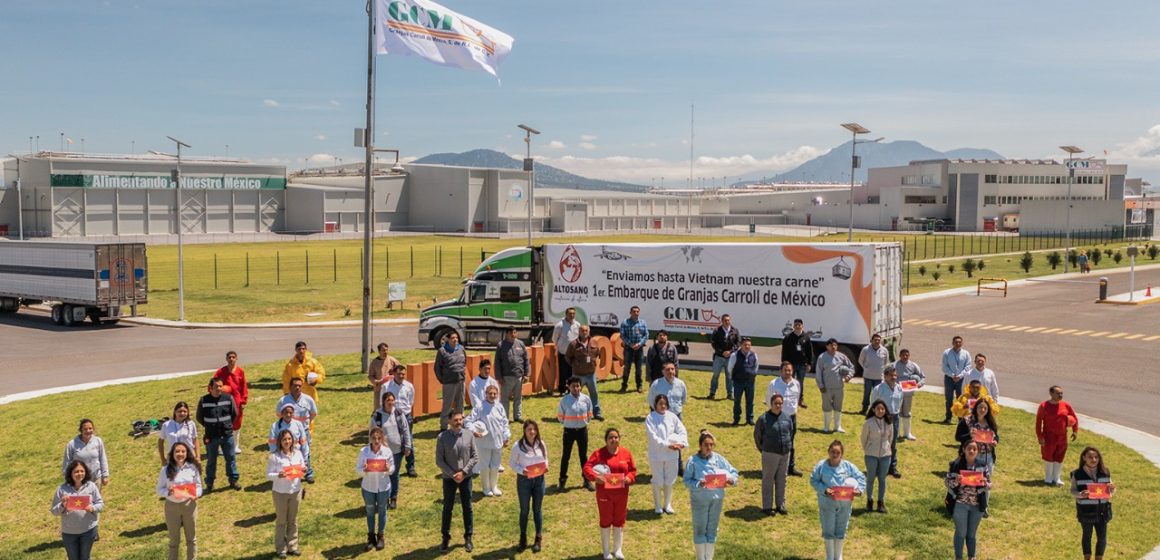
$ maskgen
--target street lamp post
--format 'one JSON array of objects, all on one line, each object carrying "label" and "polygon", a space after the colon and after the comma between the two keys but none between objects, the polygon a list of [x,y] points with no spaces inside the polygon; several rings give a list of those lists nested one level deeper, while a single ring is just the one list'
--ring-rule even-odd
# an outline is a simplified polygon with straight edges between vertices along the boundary
[{"label": "street lamp post", "polygon": [[848,242],[852,242],[852,238],[854,218],[854,196],[855,170],[860,167],[860,162],[856,153],[856,146],[861,143],[875,143],[880,141],[884,138],[879,138],[874,140],[860,141],[856,138],[860,134],[868,134],[870,131],[858,123],[844,123],[841,126],[852,133],[853,136],[851,148],[851,170],[849,200],[849,213]]},{"label": "street lamp post", "polygon": [[530,154],[531,135],[536,134],[540,134],[540,131],[524,124],[519,124],[518,128],[525,130],[526,157],[523,163],[523,170],[529,173],[528,198],[527,202],[528,208],[528,247],[531,249],[533,241],[533,232],[534,188],[535,183],[534,164]]},{"label": "street lamp post", "polygon": [[183,269],[184,265],[183,252],[183,212],[182,189],[181,158],[181,148],[190,148],[191,146],[171,136],[165,137],[176,144],[176,154],[171,154],[150,150],[153,154],[175,157],[176,161],[176,168],[173,174],[173,180],[175,184],[176,200],[176,218],[178,261],[178,321],[182,322],[186,321],[184,310],[184,276]]},{"label": "street lamp post", "polygon": [[1060,146],[1060,149],[1068,153],[1068,182],[1066,220],[1066,232],[1065,255],[1064,262],[1066,274],[1069,271],[1071,247],[1071,224],[1072,192],[1072,187],[1074,180],[1075,171],[1072,165],[1075,154],[1082,153],[1085,151],[1078,147],[1070,145]]}]

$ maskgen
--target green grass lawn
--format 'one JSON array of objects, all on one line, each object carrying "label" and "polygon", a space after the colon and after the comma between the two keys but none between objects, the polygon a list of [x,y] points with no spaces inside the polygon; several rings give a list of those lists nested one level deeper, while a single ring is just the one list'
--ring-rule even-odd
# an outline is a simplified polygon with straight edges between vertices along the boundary
[{"label": "green grass lawn", "polygon": [[[185,296],[186,319],[197,322],[323,321],[361,318],[362,245],[360,240],[192,245],[185,246]],[[415,317],[420,309],[435,301],[455,297],[460,292],[462,279],[480,262],[482,254],[522,245],[519,239],[476,239],[457,236],[394,236],[374,239],[375,317]],[[982,254],[1057,246],[1063,242],[1049,238],[930,235],[873,235],[857,233],[857,241],[898,241],[906,243],[907,255],[913,260],[945,258],[949,255]],[[177,319],[177,263],[175,246],[154,246],[149,248],[150,303],[142,310],[151,317]],[[546,238],[544,242],[765,242],[780,241],[845,242],[844,233],[813,238],[628,234],[569,238]],[[960,269],[962,259],[942,262],[939,282],[918,273],[919,262],[910,267],[910,294],[974,284]],[[1018,268],[1019,256],[986,257],[987,266],[979,275],[1015,279],[1052,273],[1043,256],[1046,252],[1036,254],[1036,262],[1029,275]],[[387,282],[406,282],[407,300],[390,311],[386,309]],[[1100,266],[1109,268],[1114,263],[1109,257]],[[947,266],[954,264],[957,272],[948,273]],[[933,272],[936,263],[924,263]],[[1106,247],[1122,248],[1122,243]]]},{"label": "green grass lawn", "polygon": [[[107,446],[112,469],[96,558],[154,559],[164,556],[167,544],[162,505],[153,494],[158,468],[154,438],[135,440],[126,435],[133,419],[168,416],[175,400],[197,401],[206,377],[198,376],[43,397],[0,407],[0,461],[4,474],[0,492],[0,524],[5,536],[0,558],[60,558],[59,521],[47,511],[59,481],[61,451],[81,417],[92,417]],[[318,483],[310,487],[300,513],[301,545],[306,558],[348,558],[360,555],[366,522],[353,462],[365,440],[369,391],[355,355],[321,357],[331,373],[322,389],[314,449]],[[855,513],[846,550],[849,558],[950,558],[953,523],[942,514],[943,474],[954,454],[953,427],[929,422],[942,419],[942,396],[921,394],[916,403],[915,441],[902,444],[900,466],[905,478],[889,482],[889,515]],[[1006,408],[999,418],[1002,437],[989,518],[979,527],[980,558],[1052,559],[1078,557],[1079,526],[1074,517],[1074,502],[1064,489],[1044,487],[1031,415]],[[739,486],[727,492],[716,557],[725,559],[820,558],[823,552],[814,493],[805,479],[790,478],[787,517],[760,517],[760,458],[753,448],[751,428],[730,426],[731,404],[692,398],[683,414],[691,434],[707,426],[718,436],[718,448],[743,474]],[[281,364],[249,365],[252,390],[243,433],[246,453],[239,458],[244,492],[222,491],[204,497],[199,506],[199,545],[202,558],[266,558],[272,550],[273,508],[265,475],[264,439],[278,398]],[[1139,454],[1106,438],[1082,431],[1067,458],[1070,471],[1083,445],[1096,445],[1102,450],[1119,488],[1107,558],[1139,558],[1160,541],[1151,517],[1160,509],[1160,473]],[[388,552],[367,557],[422,559],[438,557],[441,488],[432,459],[437,419],[427,418],[416,424],[419,479],[402,478],[399,509],[389,514]],[[692,548],[687,491],[678,487],[673,503],[678,515],[660,518],[652,513],[651,492],[644,484],[632,490],[624,551],[629,558],[691,558]],[[577,488],[562,494],[549,492],[545,500],[545,548],[539,559],[596,558],[600,549],[595,496]],[[475,510],[476,558],[510,558],[518,536],[514,475],[509,471],[500,476],[504,497],[478,499]],[[641,474],[648,474],[643,418],[646,409],[641,395],[613,393],[614,383],[604,383],[601,402],[609,421],[592,425],[594,440],[610,425],[622,429],[624,445],[635,454]],[[800,469],[806,470],[823,457],[831,437],[821,433],[817,389],[808,381],[807,402],[798,439]],[[562,429],[554,419],[555,397],[526,399],[525,414],[542,422],[552,462],[548,480],[555,482]],[[844,416],[848,460],[863,466],[858,440],[859,416]],[[707,394],[707,373],[690,371],[683,375],[695,397]],[[399,358],[413,361],[430,357],[430,351],[399,352]],[[847,388],[847,409],[852,408],[859,386]],[[446,557],[468,558],[460,547]],[[461,533],[458,508],[452,534]],[[574,464],[571,483],[580,483]],[[768,377],[759,381],[759,396]]]}]

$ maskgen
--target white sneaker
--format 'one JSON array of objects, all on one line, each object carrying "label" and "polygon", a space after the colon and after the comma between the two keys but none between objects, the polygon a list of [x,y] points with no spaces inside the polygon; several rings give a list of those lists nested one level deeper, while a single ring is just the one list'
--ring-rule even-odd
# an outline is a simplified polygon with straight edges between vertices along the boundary
[{"label": "white sneaker", "polygon": [[916,441],[917,438],[912,434],[908,434],[904,437],[908,440],[911,441]]},{"label": "white sneaker", "polygon": [[839,427],[835,430],[835,431],[839,433],[846,433],[846,432],[843,428]]},{"label": "white sneaker", "polygon": [[625,558],[624,554],[620,550],[616,550],[614,554],[614,558],[617,560],[624,560]]},{"label": "white sneaker", "polygon": [[501,472],[505,472],[505,470],[504,466],[500,465],[498,468],[498,471]]},{"label": "white sneaker", "polygon": [[496,496],[502,496],[503,494],[501,490],[497,487],[493,489],[493,495]]},{"label": "white sneaker", "polygon": [[675,514],[675,512],[671,507],[667,507],[664,509],[664,513],[669,514]]},{"label": "white sneaker", "polygon": [[663,508],[657,507],[654,510],[655,513],[659,515],[663,514],[664,512]]},{"label": "white sneaker", "polygon": [[485,489],[483,493],[484,497],[491,497],[494,495],[491,489]]},{"label": "white sneaker", "polygon": [[614,558],[612,554],[610,553],[608,553],[603,556],[603,559],[606,560],[613,560]]}]

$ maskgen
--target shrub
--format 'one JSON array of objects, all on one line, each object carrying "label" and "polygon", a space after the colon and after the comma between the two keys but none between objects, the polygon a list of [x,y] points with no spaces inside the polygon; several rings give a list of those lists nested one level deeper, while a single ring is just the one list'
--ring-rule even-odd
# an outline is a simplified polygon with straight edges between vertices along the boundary
[{"label": "shrub", "polygon": [[941,276],[941,272],[940,272],[936,270],[931,275],[935,282],[938,282]]},{"label": "shrub", "polygon": [[1071,267],[1076,267],[1078,259],[1078,252],[1073,249],[1068,251],[1068,257],[1067,257]]},{"label": "shrub", "polygon": [[968,258],[963,261],[961,265],[963,271],[967,274],[968,278],[973,278],[973,272],[976,270],[977,264],[973,259]]},{"label": "shrub", "polygon": [[1147,249],[1147,254],[1151,260],[1155,260],[1160,254],[1160,247],[1152,243]]},{"label": "shrub", "polygon": [[1103,253],[1098,249],[1093,249],[1088,256],[1092,266],[1098,266],[1102,259]]},{"label": "shrub", "polygon": [[[1053,271],[1062,263],[1062,256],[1058,251],[1054,251],[1045,256]],[[1076,259],[1072,259],[1073,265]],[[1070,252],[1074,254],[1074,251]]]},{"label": "shrub", "polygon": [[977,271],[983,271],[985,267],[985,260],[981,259],[977,261]]},{"label": "shrub", "polygon": [[1118,264],[1122,261],[1124,257],[1120,250],[1116,250],[1112,256],[1113,261]]},{"label": "shrub", "polygon": [[927,269],[925,265],[921,265],[918,269],[920,276],[925,276],[926,272],[927,274]]},{"label": "shrub", "polygon": [[1033,264],[1033,258],[1030,252],[1025,252],[1021,258],[1019,262],[1019,266],[1028,274]]},{"label": "shrub", "polygon": [[952,264],[947,267],[948,273],[953,274],[955,271],[955,265]]}]

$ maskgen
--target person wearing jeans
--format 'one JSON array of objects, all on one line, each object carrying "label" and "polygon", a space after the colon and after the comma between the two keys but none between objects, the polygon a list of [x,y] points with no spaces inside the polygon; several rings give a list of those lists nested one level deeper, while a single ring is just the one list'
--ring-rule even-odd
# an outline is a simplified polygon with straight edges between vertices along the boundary
[{"label": "person wearing jeans", "polygon": [[865,478],[862,472],[850,462],[843,459],[844,445],[836,439],[828,448],[828,458],[821,461],[814,467],[810,479],[811,486],[817,494],[822,535],[825,542],[826,560],[841,560],[852,507],[852,501],[834,499],[833,487],[853,487],[854,497],[863,494],[865,490]]},{"label": "person wearing jeans", "polygon": [[894,426],[897,422],[883,401],[877,400],[871,404],[861,431],[860,438],[865,455],[867,478],[867,511],[875,511],[873,495],[875,481],[879,482],[877,511],[882,514],[887,512],[884,502],[888,474],[890,469],[891,459],[894,441]]},{"label": "person wearing jeans", "polygon": [[[385,385],[383,391],[396,395],[396,408],[406,417],[409,438],[413,443],[414,419],[412,412],[415,399],[415,390],[413,384],[406,380],[406,366],[400,364],[392,370],[393,379]],[[405,456],[407,475],[411,477],[417,476],[415,469],[415,453],[411,452]]]},{"label": "person wearing jeans", "polygon": [[548,452],[540,436],[538,425],[534,420],[528,419],[523,422],[523,437],[513,446],[509,459],[509,465],[517,476],[517,493],[520,510],[519,516],[520,536],[518,551],[523,552],[527,546],[527,527],[530,512],[534,520],[535,536],[532,552],[537,553],[541,550],[543,525],[542,504],[545,492],[546,473],[549,467]]},{"label": "person wearing jeans", "polygon": [[746,399],[745,416],[747,425],[753,425],[753,402],[755,395],[755,380],[758,369],[758,359],[756,353],[752,351],[752,341],[748,338],[743,338],[738,352],[730,355],[727,370],[733,381],[734,389],[733,426],[737,426],[740,422],[742,397]]},{"label": "person wearing jeans", "polygon": [[593,419],[603,420],[600,406],[596,380],[596,366],[599,356],[599,347],[594,344],[590,335],[590,327],[586,325],[581,325],[577,339],[568,348],[565,356],[570,365],[570,369],[574,377],[578,378],[588,388],[588,395],[593,407]]},{"label": "person wearing jeans", "polygon": [[464,428],[464,419],[462,411],[453,411],[449,419],[449,428],[438,435],[436,444],[435,461],[442,475],[443,491],[441,526],[442,541],[440,547],[441,552],[450,549],[450,532],[453,509],[457,492],[463,512],[465,545],[464,550],[469,553],[473,551],[472,537],[473,533],[472,484],[472,474],[479,460],[472,433]]},{"label": "person wearing jeans", "polygon": [[226,464],[226,472],[230,487],[235,490],[241,490],[235,455],[235,441],[233,437],[233,420],[238,413],[237,403],[231,395],[222,391],[222,379],[214,377],[209,384],[209,393],[200,399],[197,410],[197,421],[203,424],[207,451],[207,464],[205,476],[205,492],[212,491],[216,477],[217,461],[219,454],[224,456]]},{"label": "person wearing jeans", "polygon": [[635,383],[637,392],[642,392],[642,369],[644,364],[645,346],[648,340],[648,327],[644,320],[640,318],[640,307],[632,306],[630,310],[630,317],[620,324],[619,330],[624,351],[624,368],[621,387],[621,392],[627,391],[629,375],[635,366]]},{"label": "person wearing jeans", "polygon": [[366,510],[367,532],[367,543],[363,549],[369,551],[373,548],[379,550],[385,548],[384,534],[388,513],[388,507],[392,486],[391,475],[397,471],[398,466],[389,446],[384,441],[384,431],[382,427],[377,426],[370,428],[369,444],[361,449],[356,465],[356,474],[361,477],[361,491]]},{"label": "person wearing jeans", "polygon": [[727,367],[730,358],[740,345],[740,337],[738,329],[732,326],[730,314],[724,314],[721,319],[721,325],[713,331],[710,340],[713,351],[712,375],[710,384],[709,399],[715,398],[720,374],[724,371],[726,385],[727,399],[733,400],[733,383]]},{"label": "person wearing jeans", "polygon": [[89,560],[96,533],[100,513],[103,509],[103,500],[98,486],[90,479],[88,466],[81,460],[73,460],[65,467],[64,482],[56,491],[51,508],[53,515],[61,517],[61,535],[68,560]]},{"label": "person wearing jeans", "polygon": [[950,424],[952,418],[951,407],[955,400],[962,394],[964,373],[971,365],[970,352],[963,348],[963,337],[955,335],[952,339],[952,346],[943,351],[941,362],[941,369],[944,375],[945,418],[943,423]]},{"label": "person wearing jeans", "polygon": [[[965,544],[968,558],[976,558],[976,541],[977,529],[982,517],[981,501],[988,495],[991,484],[991,471],[989,465],[978,454],[978,444],[973,441],[968,441],[961,446],[959,457],[951,463],[944,483],[954,499],[953,517],[955,526],[954,539],[954,554],[956,560],[963,560],[963,548]],[[983,484],[979,486],[962,484],[962,471],[971,471],[982,472]]]}]

